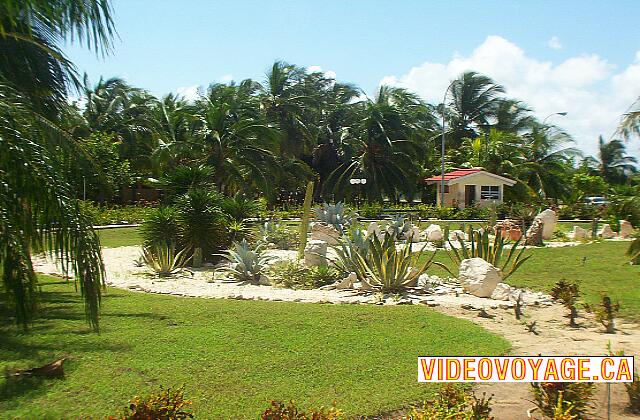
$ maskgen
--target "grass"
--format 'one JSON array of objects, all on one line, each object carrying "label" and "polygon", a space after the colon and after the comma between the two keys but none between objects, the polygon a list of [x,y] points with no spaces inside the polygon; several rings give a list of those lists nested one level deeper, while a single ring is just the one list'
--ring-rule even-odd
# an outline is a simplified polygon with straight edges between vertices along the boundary
[{"label": "grass", "polygon": [[[640,281],[640,266],[628,265],[628,258],[624,255],[629,243],[608,241],[581,245],[556,248],[542,248],[527,250],[525,255],[533,255],[506,282],[513,286],[523,287],[548,293],[556,282],[563,279],[579,282],[584,302],[599,303],[603,292],[615,300],[619,300],[621,304],[620,316],[640,322],[640,289],[637,285]],[[452,262],[444,251],[438,251],[435,259],[453,268]],[[435,274],[440,275],[448,274],[442,269],[434,268]]]},{"label": "grass", "polygon": [[[41,365],[63,355],[70,357],[65,364],[66,378],[41,381],[20,381],[0,379],[0,412],[4,418],[36,418],[101,417],[118,413],[132,396],[158,390],[160,386],[185,385],[187,397],[193,400],[193,410],[198,418],[257,418],[270,399],[295,400],[304,407],[330,405],[333,400],[350,415],[368,415],[400,408],[430,397],[435,387],[416,383],[416,363],[418,355],[504,354],[510,348],[506,341],[469,322],[445,316],[423,306],[326,305],[297,303],[200,299],[146,294],[109,289],[103,300],[100,334],[90,333],[84,321],[81,299],[71,286],[43,277],[41,315],[28,334],[17,333],[5,313],[0,324],[0,368],[27,368]],[[0,295],[0,313],[7,310]]]},{"label": "grass", "polygon": [[101,243],[102,247],[115,247],[141,245],[142,239],[139,228],[135,227],[128,227],[126,228],[119,228],[103,229],[97,230]]}]

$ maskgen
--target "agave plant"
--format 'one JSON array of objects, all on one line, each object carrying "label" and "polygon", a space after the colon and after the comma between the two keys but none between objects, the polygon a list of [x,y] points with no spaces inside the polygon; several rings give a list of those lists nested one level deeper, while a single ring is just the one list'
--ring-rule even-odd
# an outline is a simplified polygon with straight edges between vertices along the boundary
[{"label": "agave plant", "polygon": [[[518,246],[522,240],[514,241],[510,249],[505,248],[506,240],[500,235],[496,235],[492,241],[489,236],[489,229],[475,230],[469,226],[468,233],[469,243],[459,236],[460,249],[456,249],[448,238],[449,248],[448,254],[452,261],[459,267],[461,260],[472,258],[480,258],[501,269],[502,275],[502,279],[505,280],[510,276],[526,261],[532,256],[524,256],[525,248],[521,247],[518,251]],[[448,227],[445,231],[445,237],[449,238]],[[444,266],[452,275],[456,275]]]},{"label": "agave plant", "polygon": [[322,208],[318,208],[315,210],[316,218],[320,221],[334,226],[338,231],[342,232],[350,226],[352,222],[352,215],[347,210],[347,209],[343,203],[340,202],[334,205],[324,203]]},{"label": "agave plant", "polygon": [[175,245],[166,243],[162,243],[144,247],[141,259],[143,263],[161,277],[168,277],[181,271],[189,260],[186,255],[186,248],[176,253]]},{"label": "agave plant", "polygon": [[418,252],[414,254],[412,242],[406,242],[403,247],[396,247],[395,238],[393,234],[386,232],[382,241],[375,234],[367,239],[367,246],[358,246],[351,238],[344,239],[335,249],[338,258],[334,262],[337,268],[344,273],[355,272],[360,281],[383,292],[398,292],[417,284],[418,279],[432,264],[435,253],[420,263],[420,259],[427,245],[426,243]]},{"label": "agave plant", "polygon": [[220,255],[232,263],[231,267],[226,267],[221,270],[231,275],[239,281],[246,282],[253,284],[259,284],[260,278],[267,269],[267,264],[276,257],[265,255],[263,244],[258,244],[253,250],[247,240],[232,243],[233,248],[229,250],[225,253]]},{"label": "agave plant", "polygon": [[391,222],[387,227],[387,231],[391,234],[397,239],[399,239],[411,229],[411,223],[406,217],[401,215],[398,215],[393,218]]}]

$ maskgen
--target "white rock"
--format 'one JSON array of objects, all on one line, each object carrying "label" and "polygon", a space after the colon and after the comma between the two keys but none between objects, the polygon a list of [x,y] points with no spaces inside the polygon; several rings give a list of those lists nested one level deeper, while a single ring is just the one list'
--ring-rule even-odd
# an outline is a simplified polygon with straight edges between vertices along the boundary
[{"label": "white rock", "polygon": [[442,230],[440,226],[436,224],[431,224],[426,228],[424,233],[427,241],[431,242],[434,241],[441,241],[444,239],[444,235]]},{"label": "white rock", "polygon": [[628,238],[634,234],[634,229],[630,222],[625,220],[620,220],[620,227],[619,234],[620,238]]},{"label": "white rock", "polygon": [[503,283],[498,283],[491,296],[492,299],[497,300],[509,301],[511,297],[513,288],[507,284]]},{"label": "white rock", "polygon": [[260,275],[258,283],[260,285],[267,285],[267,286],[271,285],[271,283],[268,277],[264,276],[265,275]]},{"label": "white rock", "polygon": [[610,239],[616,237],[616,233],[612,230],[609,224],[603,224],[602,228],[598,231],[598,236],[599,236],[604,239]]},{"label": "white rock", "polygon": [[459,269],[459,281],[466,292],[479,297],[490,297],[498,284],[502,281],[501,270],[480,258],[472,258],[461,261]]},{"label": "white rock", "polygon": [[574,226],[570,236],[573,240],[577,240],[586,239],[589,237],[589,231],[579,226]]},{"label": "white rock", "polygon": [[542,239],[547,240],[551,239],[555,230],[556,226],[558,220],[556,212],[550,209],[545,209],[534,218],[540,220],[543,224]]},{"label": "white rock", "polygon": [[411,242],[419,242],[420,240],[421,234],[420,229],[416,226],[412,226],[404,235],[403,239],[407,240],[411,240]]},{"label": "white rock", "polygon": [[449,233],[449,240],[454,241],[459,241],[460,239],[465,240],[467,240],[467,236],[465,232],[461,230],[454,230]]},{"label": "white rock", "polygon": [[355,272],[351,272],[348,276],[343,279],[335,284],[335,288],[338,289],[352,289],[354,284],[354,283],[358,281],[357,276]]},{"label": "white rock", "polygon": [[316,266],[327,265],[327,261],[326,257],[327,251],[327,244],[325,241],[317,240],[309,240],[305,246],[304,255],[304,261],[306,266]]},{"label": "white rock", "polygon": [[311,240],[318,240],[326,242],[329,246],[338,245],[341,233],[333,226],[323,222],[317,222],[312,225],[311,230]]}]

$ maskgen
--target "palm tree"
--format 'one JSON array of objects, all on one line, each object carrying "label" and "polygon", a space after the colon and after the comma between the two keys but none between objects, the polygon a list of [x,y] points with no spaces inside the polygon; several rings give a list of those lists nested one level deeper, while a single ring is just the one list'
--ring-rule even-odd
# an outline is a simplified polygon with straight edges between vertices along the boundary
[{"label": "palm tree", "polygon": [[203,163],[212,166],[215,172],[215,182],[224,194],[232,195],[248,186],[255,188],[269,196],[274,194],[274,183],[279,171],[274,152],[277,148],[279,132],[265,121],[260,114],[255,95],[258,86],[252,80],[246,80],[237,85],[214,84],[209,87],[206,95],[196,102],[196,138],[201,150]]},{"label": "palm tree", "polygon": [[58,256],[73,274],[84,299],[87,319],[94,328],[98,329],[98,315],[104,272],[97,235],[91,228],[90,221],[83,215],[65,178],[58,158],[60,149],[71,153],[76,146],[72,138],[59,124],[66,102],[68,87],[75,79],[75,70],[55,43],[70,37],[87,43],[89,47],[104,51],[109,48],[113,29],[110,6],[106,0],[31,0],[22,2],[0,2],[0,151],[0,184],[3,188],[0,200],[0,277],[9,304],[13,307],[17,323],[26,328],[35,315],[38,283],[31,261],[31,251],[46,249]]},{"label": "palm tree", "polygon": [[483,126],[488,125],[490,120],[496,117],[501,103],[500,95],[505,92],[504,88],[496,83],[490,78],[472,71],[468,71],[460,75],[451,85],[451,99],[449,105],[449,116],[454,145],[458,145],[463,138],[475,138],[477,134],[472,125]]},{"label": "palm tree", "polygon": [[152,117],[156,123],[156,135],[155,147],[152,153],[152,161],[155,172],[161,174],[191,160],[195,159],[194,148],[198,148],[194,136],[194,127],[197,120],[194,116],[195,108],[181,97],[169,94],[162,98],[152,111]]},{"label": "palm tree", "polygon": [[635,135],[636,136],[640,136],[640,96],[634,103],[633,103],[628,112],[625,113],[622,118],[618,128],[618,132],[622,135],[624,139],[628,139]]},{"label": "palm tree", "polygon": [[410,194],[415,191],[420,171],[417,158],[421,142],[413,136],[421,131],[415,129],[425,125],[423,119],[431,119],[428,107],[415,95],[401,88],[381,86],[375,98],[367,100],[360,104],[359,124],[353,132],[352,137],[345,139],[342,149],[344,162],[332,172],[326,183],[339,200],[350,190],[349,180],[354,177],[363,177],[367,179],[364,190],[368,198],[379,201],[385,196],[396,199],[399,193]]},{"label": "palm tree", "polygon": [[637,172],[635,164],[637,161],[634,157],[626,155],[626,148],[623,142],[615,139],[608,142],[605,142],[602,136],[599,137],[598,158],[588,157],[583,161],[583,166],[589,168],[592,173],[600,175],[609,183],[616,184],[625,183],[631,175]]}]

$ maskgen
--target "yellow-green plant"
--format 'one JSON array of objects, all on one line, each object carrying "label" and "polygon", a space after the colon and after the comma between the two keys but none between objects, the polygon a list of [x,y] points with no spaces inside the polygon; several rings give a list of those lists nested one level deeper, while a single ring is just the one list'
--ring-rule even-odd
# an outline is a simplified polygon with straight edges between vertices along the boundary
[{"label": "yellow-green plant", "polygon": [[[520,240],[514,241],[510,249],[505,248],[507,241],[500,235],[496,235],[492,241],[489,235],[489,229],[476,230],[469,226],[467,234],[469,239],[467,242],[463,238],[459,238],[460,248],[456,248],[448,239],[450,249],[447,253],[456,266],[459,266],[462,260],[472,258],[480,258],[501,269],[502,275],[502,279],[505,280],[509,277],[525,262],[532,256],[524,256],[525,250],[524,246],[519,249]],[[445,231],[445,237],[449,237],[448,227]],[[447,269],[452,275],[456,274]]]},{"label": "yellow-green plant", "polygon": [[174,244],[162,243],[143,247],[142,260],[144,264],[161,277],[167,277],[177,273],[183,269],[189,259],[186,255],[186,248],[176,252]]},{"label": "yellow-green plant", "polygon": [[132,399],[121,415],[115,416],[109,416],[107,420],[134,420],[165,419],[180,420],[194,417],[192,413],[188,411],[188,407],[192,402],[184,399],[184,386],[176,389],[169,388],[163,389],[158,393],[149,395],[144,398],[137,396]]},{"label": "yellow-green plant", "polygon": [[432,263],[435,256],[435,252],[422,262],[419,261],[428,243],[424,245],[419,252],[413,253],[413,242],[407,241],[399,250],[396,246],[394,235],[386,233],[382,241],[375,235],[371,236],[368,253],[353,252],[352,256],[354,266],[356,266],[356,273],[360,273],[364,277],[360,280],[384,292],[397,292],[417,284],[419,276],[426,272]]},{"label": "yellow-green plant", "polygon": [[602,302],[598,305],[585,304],[585,309],[589,312],[595,314],[596,320],[604,326],[607,334],[616,334],[615,323],[615,319],[620,309],[620,305],[619,302],[613,303],[610,297],[606,295],[602,295]]},{"label": "yellow-green plant", "polygon": [[290,401],[286,406],[284,403],[276,401],[271,401],[270,405],[261,415],[261,420],[335,420],[343,418],[343,412],[337,408],[335,402],[333,404],[329,409],[322,407],[316,410],[312,409],[306,412],[298,408],[294,401]]},{"label": "yellow-green plant", "polygon": [[304,250],[306,246],[307,240],[307,234],[309,225],[309,221],[313,197],[314,181],[309,181],[307,185],[304,202],[300,228],[298,256],[301,260],[304,256]]},{"label": "yellow-green plant", "polygon": [[[583,419],[590,418],[594,404],[592,400],[595,392],[595,384],[587,382],[544,382],[542,383],[532,383],[532,388],[535,405],[546,418],[554,418],[556,412],[567,414],[571,408],[571,414],[577,419]],[[568,419],[568,417],[559,417],[562,419]]]}]

